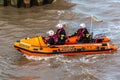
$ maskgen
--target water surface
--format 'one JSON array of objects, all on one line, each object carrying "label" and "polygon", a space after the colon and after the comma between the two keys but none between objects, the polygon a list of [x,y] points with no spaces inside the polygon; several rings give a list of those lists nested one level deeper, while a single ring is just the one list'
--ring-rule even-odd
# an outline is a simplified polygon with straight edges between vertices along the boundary
[{"label": "water surface", "polygon": [[[67,26],[65,27],[67,34],[67,35],[71,35],[73,33],[79,28],[79,24],[83,22],[86,23],[87,27],[90,32],[94,32],[94,34],[101,33],[105,34],[106,35],[111,38],[111,43],[112,43],[117,46],[120,47],[120,33],[120,1],[118,0],[66,0],[67,2],[62,1],[64,0],[58,0],[58,2],[40,7],[33,7],[29,9],[22,8],[18,9],[13,7],[7,6],[9,7],[0,7],[0,80],[119,80],[120,76],[120,50],[118,47],[118,51],[113,54],[91,55],[82,55],[70,57],[56,56],[52,57],[40,58],[27,57],[27,58],[20,54],[20,52],[16,51],[13,46],[13,43],[17,40],[28,37],[35,37],[33,36],[41,35],[46,36],[46,32],[50,29],[56,30],[55,26],[60,20],[64,22],[66,22]],[[93,20],[92,27],[91,26],[91,15],[97,17],[98,21]]]}]

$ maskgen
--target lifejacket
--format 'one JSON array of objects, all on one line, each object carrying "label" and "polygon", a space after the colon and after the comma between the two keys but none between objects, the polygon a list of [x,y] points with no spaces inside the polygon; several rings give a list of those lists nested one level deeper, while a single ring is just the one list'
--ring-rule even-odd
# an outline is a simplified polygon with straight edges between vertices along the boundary
[{"label": "lifejacket", "polygon": [[57,37],[60,38],[61,34],[60,34],[62,30],[63,32],[64,28],[60,28],[62,29],[58,29],[56,33]]},{"label": "lifejacket", "polygon": [[57,35],[56,34],[52,36],[49,36],[49,37],[54,39],[54,43],[55,45],[58,41]]},{"label": "lifejacket", "polygon": [[84,34],[85,28],[81,28],[83,29],[79,29],[77,33],[79,33],[77,35],[81,37],[85,37],[85,32]]}]

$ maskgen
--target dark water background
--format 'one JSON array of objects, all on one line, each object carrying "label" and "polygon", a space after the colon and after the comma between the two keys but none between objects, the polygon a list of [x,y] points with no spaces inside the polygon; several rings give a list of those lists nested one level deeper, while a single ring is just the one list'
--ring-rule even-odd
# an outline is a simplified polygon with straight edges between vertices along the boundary
[{"label": "dark water background", "polygon": [[92,15],[96,17],[100,20],[102,20],[102,22],[98,21],[93,21],[93,30],[94,34],[101,33],[105,34],[106,35],[111,38],[111,43],[112,43],[117,46],[120,47],[120,0],[65,0],[68,2],[66,2],[62,0],[58,0],[58,1],[52,4],[47,5],[40,7],[33,7],[29,9],[22,8],[18,9],[13,7],[7,6],[9,7],[0,7],[0,80],[120,80],[120,48],[118,48],[118,51],[113,54],[91,55],[82,55],[70,57],[66,57],[60,56],[41,58],[29,57],[25,57],[20,54],[18,54],[19,52],[14,49],[13,44],[16,40],[27,37],[33,37],[38,35],[42,35],[46,36],[46,32],[50,29],[56,30],[55,26],[60,20],[66,23],[67,24],[66,29],[67,34],[69,35],[73,33],[78,29],[78,25],[82,22],[86,23],[88,29],[90,30],[90,16]]}]

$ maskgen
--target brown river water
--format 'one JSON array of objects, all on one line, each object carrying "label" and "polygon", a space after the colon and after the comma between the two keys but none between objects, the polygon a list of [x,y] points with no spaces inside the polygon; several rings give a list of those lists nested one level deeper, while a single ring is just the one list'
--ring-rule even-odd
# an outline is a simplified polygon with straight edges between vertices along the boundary
[{"label": "brown river water", "polygon": [[[59,1],[44,6],[38,7],[33,7],[28,9],[24,8],[20,8],[18,9],[13,7],[7,6],[9,7],[0,7],[0,80],[120,80],[120,26],[120,0],[67,0],[65,1],[61,0],[57,0]],[[88,30],[94,32],[94,34],[98,34],[100,33],[104,34],[110,38],[111,38],[111,43],[117,46],[118,46],[118,51],[114,52],[114,54],[105,54],[87,55],[83,55],[67,57],[60,56],[46,57],[42,58],[40,57],[38,58],[26,56],[26,57],[20,54],[20,52],[16,51],[13,45],[15,41],[24,38],[29,37],[33,37],[39,35],[41,35],[46,36],[46,32],[50,29],[56,30],[55,25],[60,21],[65,22],[67,26],[65,28],[68,36],[75,32],[78,28],[80,23],[82,22],[86,23]],[[91,23],[91,15],[96,17],[97,19],[98,20],[93,20],[93,24],[92,22],[93,27],[91,28],[90,29]]]}]

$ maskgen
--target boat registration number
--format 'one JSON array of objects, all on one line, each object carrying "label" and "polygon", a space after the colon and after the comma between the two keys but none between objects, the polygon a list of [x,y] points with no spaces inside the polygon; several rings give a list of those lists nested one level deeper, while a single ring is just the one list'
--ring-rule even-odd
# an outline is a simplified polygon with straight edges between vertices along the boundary
[{"label": "boat registration number", "polygon": [[30,48],[30,46],[22,43],[20,43],[19,46],[25,48]]},{"label": "boat registration number", "polygon": [[64,47],[63,47],[61,51],[65,52],[70,51],[74,51],[74,46],[66,46]]}]

